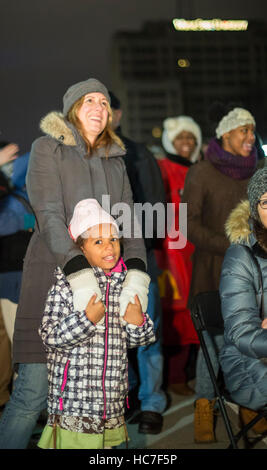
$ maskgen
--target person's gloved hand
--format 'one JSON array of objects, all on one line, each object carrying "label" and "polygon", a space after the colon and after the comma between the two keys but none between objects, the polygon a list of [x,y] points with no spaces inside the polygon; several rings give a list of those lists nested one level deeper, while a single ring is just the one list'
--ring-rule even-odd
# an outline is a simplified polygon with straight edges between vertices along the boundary
[{"label": "person's gloved hand", "polygon": [[128,271],[124,280],[120,297],[120,316],[123,317],[126,311],[127,307],[129,303],[135,304],[135,296],[137,295],[140,301],[142,308],[142,312],[146,314],[148,303],[148,293],[150,281],[149,275],[139,270],[133,270]]},{"label": "person's gloved hand", "polygon": [[88,303],[91,297],[95,294],[97,295],[95,302],[100,301],[102,297],[99,285],[92,269],[88,268],[77,272],[66,277],[71,287],[73,294],[73,300],[74,310],[81,311],[85,310]]}]

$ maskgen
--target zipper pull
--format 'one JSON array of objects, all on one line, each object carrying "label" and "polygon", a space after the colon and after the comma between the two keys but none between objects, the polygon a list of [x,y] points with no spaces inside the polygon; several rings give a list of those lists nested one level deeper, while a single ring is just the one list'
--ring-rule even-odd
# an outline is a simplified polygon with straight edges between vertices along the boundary
[{"label": "zipper pull", "polygon": [[60,411],[63,411],[63,399],[61,396],[59,399],[59,405]]},{"label": "zipper pull", "polygon": [[126,404],[128,409],[130,409],[129,401],[128,396],[127,394],[126,399]]}]

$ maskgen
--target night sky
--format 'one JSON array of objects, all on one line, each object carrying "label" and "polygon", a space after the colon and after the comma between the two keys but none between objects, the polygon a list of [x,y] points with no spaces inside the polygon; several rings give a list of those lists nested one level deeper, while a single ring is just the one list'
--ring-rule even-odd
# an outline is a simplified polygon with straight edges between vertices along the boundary
[{"label": "night sky", "polygon": [[16,141],[20,146],[22,152],[29,150],[32,141],[40,134],[38,129],[40,118],[50,111],[62,109],[62,97],[68,86],[76,82],[93,76],[100,79],[111,88],[109,47],[112,34],[119,30],[139,30],[145,21],[162,20],[171,20],[175,17],[186,17],[248,19],[267,19],[267,11],[266,0],[226,0],[222,2],[203,0],[186,1],[166,0],[137,0],[130,2],[123,0],[1,0],[0,53],[0,74],[1,96],[0,119],[1,140]]}]

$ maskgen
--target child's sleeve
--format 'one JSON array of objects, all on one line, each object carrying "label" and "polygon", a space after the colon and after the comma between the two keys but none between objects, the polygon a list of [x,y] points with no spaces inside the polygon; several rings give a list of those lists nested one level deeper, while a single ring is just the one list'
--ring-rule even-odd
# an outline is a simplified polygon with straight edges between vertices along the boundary
[{"label": "child's sleeve", "polygon": [[144,316],[144,323],[140,326],[133,325],[129,323],[126,324],[125,327],[127,335],[127,347],[132,348],[136,347],[143,346],[153,343],[156,339],[154,332],[154,325],[147,313]]},{"label": "child's sleeve", "polygon": [[50,289],[47,298],[44,313],[40,327],[38,331],[44,344],[47,349],[63,349],[61,350],[71,349],[83,343],[86,343],[95,332],[95,325],[89,321],[84,311],[71,311],[71,304],[66,300],[68,299],[62,297],[59,286],[55,285]]}]

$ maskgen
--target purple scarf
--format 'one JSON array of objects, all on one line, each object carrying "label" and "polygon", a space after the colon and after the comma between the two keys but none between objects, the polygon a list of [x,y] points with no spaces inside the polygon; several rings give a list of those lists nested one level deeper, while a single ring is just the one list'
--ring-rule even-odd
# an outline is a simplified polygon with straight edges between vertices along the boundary
[{"label": "purple scarf", "polygon": [[234,155],[224,150],[217,139],[213,138],[209,144],[205,155],[205,159],[210,161],[214,166],[218,170],[225,175],[234,179],[243,180],[251,177],[255,171],[257,163],[257,151],[254,146],[249,157],[245,157],[238,155]]}]

